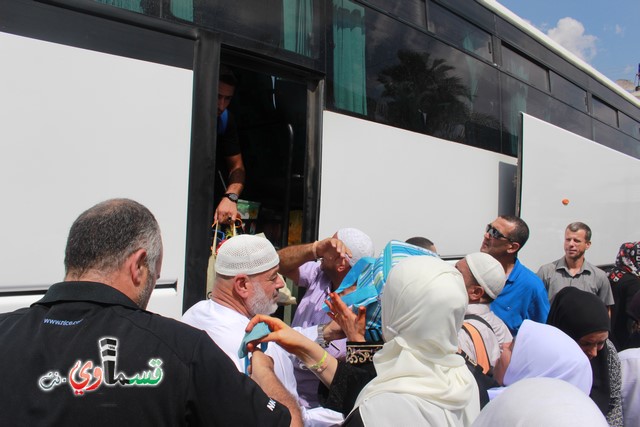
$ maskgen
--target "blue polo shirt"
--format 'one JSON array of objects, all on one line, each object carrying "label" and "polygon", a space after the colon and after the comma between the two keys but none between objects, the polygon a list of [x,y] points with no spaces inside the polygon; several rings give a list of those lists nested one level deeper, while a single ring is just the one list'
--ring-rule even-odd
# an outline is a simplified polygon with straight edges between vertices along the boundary
[{"label": "blue polo shirt", "polygon": [[522,265],[517,258],[515,264],[508,278],[502,291],[491,305],[491,310],[505,322],[513,336],[517,336],[516,335],[520,326],[525,319],[529,319],[541,323],[546,323],[550,307],[546,290],[542,281],[536,274],[523,265]]}]

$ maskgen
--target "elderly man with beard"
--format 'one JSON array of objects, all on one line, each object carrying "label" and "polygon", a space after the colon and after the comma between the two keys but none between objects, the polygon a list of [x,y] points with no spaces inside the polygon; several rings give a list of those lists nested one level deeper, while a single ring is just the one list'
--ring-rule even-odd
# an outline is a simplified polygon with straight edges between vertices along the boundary
[{"label": "elderly man with beard", "polygon": [[[249,356],[241,357],[238,352],[245,334],[245,328],[253,316],[260,314],[269,315],[277,310],[278,291],[286,285],[278,274],[280,260],[274,247],[266,238],[246,234],[233,237],[223,243],[218,252],[215,267],[216,274],[210,298],[197,303],[184,313],[182,321],[205,331],[228,356],[234,363],[239,371],[246,372]],[[292,362],[287,352],[276,344],[270,344],[264,353],[272,358],[276,375],[295,399],[299,402]],[[326,425],[320,411],[303,411],[302,415],[306,425]]]}]

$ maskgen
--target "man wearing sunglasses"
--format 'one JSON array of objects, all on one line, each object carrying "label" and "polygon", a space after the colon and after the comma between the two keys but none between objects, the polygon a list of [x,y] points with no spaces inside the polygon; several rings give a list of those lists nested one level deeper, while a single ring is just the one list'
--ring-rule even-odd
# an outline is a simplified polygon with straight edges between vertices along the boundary
[{"label": "man wearing sunglasses", "polygon": [[530,319],[537,322],[545,323],[550,308],[546,290],[542,282],[535,273],[520,263],[517,257],[519,251],[529,238],[529,229],[527,225],[521,218],[510,215],[502,215],[487,225],[480,250],[491,255],[499,261],[505,270],[507,277],[506,283],[502,291],[491,305],[491,310],[507,324],[511,333],[515,336],[520,326],[525,319]]}]

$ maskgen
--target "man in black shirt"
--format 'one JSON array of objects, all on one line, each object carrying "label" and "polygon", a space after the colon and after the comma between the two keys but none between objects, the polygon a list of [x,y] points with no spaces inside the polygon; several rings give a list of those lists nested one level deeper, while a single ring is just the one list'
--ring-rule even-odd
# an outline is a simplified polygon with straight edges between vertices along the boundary
[{"label": "man in black shirt", "polygon": [[[162,244],[159,227],[154,217],[144,206],[128,199],[116,199],[100,203],[81,214],[70,230],[65,256],[65,281],[52,286],[41,300],[26,308],[0,315],[0,367],[2,371],[0,393],[0,419],[3,426],[42,425],[124,425],[147,426],[256,425],[277,426],[300,425],[301,419],[295,402],[275,376],[270,359],[257,351],[254,355],[251,378],[239,373],[229,359],[204,332],[144,310],[160,273],[162,258]],[[271,399],[258,386],[270,392]]]}]

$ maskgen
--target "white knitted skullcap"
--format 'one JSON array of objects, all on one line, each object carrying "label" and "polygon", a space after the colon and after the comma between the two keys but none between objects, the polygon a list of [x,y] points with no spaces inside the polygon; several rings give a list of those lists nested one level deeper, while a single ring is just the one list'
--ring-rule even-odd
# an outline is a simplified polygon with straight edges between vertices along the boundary
[{"label": "white knitted skullcap", "polygon": [[492,256],[486,253],[479,252],[468,254],[465,258],[472,274],[476,280],[484,290],[487,295],[494,299],[500,294],[505,284],[506,276],[503,266]]},{"label": "white knitted skullcap", "polygon": [[349,264],[352,266],[359,260],[364,257],[370,257],[374,256],[374,246],[370,237],[363,232],[355,228],[343,228],[337,231],[337,238],[343,242],[348,247],[352,254],[352,256],[349,260]]},{"label": "white knitted skullcap", "polygon": [[279,263],[279,257],[274,247],[267,238],[245,234],[232,237],[224,242],[220,247],[216,258],[215,267],[216,273],[227,276],[235,276],[239,274],[245,274],[250,275],[264,272],[278,265]]}]

